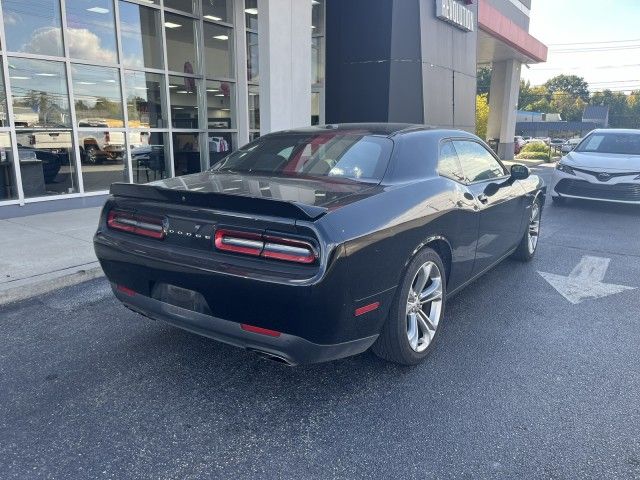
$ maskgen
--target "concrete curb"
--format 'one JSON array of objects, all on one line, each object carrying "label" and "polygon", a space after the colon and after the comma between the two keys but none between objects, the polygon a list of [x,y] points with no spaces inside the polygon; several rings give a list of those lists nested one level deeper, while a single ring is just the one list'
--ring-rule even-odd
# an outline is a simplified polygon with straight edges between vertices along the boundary
[{"label": "concrete curb", "polygon": [[68,270],[47,275],[45,279],[39,278],[36,282],[31,279],[30,283],[21,282],[22,284],[18,286],[13,286],[0,291],[0,306],[6,305],[38,296],[66,287],[74,285],[98,278],[103,276],[104,274],[100,266],[92,266],[98,262],[94,262],[86,268],[70,272],[69,274]]}]

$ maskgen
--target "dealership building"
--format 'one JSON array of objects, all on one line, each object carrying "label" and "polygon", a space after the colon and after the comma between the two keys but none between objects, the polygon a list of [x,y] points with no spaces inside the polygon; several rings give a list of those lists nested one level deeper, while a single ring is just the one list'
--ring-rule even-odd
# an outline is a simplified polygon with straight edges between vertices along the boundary
[{"label": "dealership building", "polygon": [[410,122],[475,131],[476,72],[479,66],[492,66],[488,136],[499,140],[498,152],[504,159],[512,156],[521,65],[546,61],[547,48],[528,33],[530,0],[0,0],[0,218],[18,215],[101,204],[113,181],[141,183],[201,171],[254,138],[273,131],[316,124],[352,122]]}]

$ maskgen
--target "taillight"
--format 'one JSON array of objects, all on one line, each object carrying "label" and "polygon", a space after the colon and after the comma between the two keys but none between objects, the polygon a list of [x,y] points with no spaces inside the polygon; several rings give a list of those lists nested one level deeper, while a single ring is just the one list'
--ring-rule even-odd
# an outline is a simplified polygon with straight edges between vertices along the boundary
[{"label": "taillight", "polygon": [[318,257],[316,250],[311,243],[299,240],[272,236],[246,232],[240,232],[220,229],[216,231],[215,238],[215,246],[218,250],[242,254],[298,263],[309,264],[314,263]]},{"label": "taillight", "polygon": [[215,234],[215,245],[218,250],[255,256],[259,256],[261,253],[264,246],[261,235],[245,232],[237,232],[222,230],[218,230]]},{"label": "taillight", "polygon": [[166,233],[163,219],[161,218],[135,214],[116,210],[111,210],[108,215],[107,220],[108,227],[112,229],[130,233],[156,239],[163,239]]},{"label": "taillight", "polygon": [[316,259],[316,254],[313,248],[309,243],[301,241],[275,237],[270,237],[266,236],[262,256],[268,258],[308,264],[313,263]]}]

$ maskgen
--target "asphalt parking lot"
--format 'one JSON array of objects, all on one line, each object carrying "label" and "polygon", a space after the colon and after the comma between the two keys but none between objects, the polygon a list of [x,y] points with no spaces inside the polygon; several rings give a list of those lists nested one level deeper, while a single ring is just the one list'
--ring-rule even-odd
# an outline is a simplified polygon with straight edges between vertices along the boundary
[{"label": "asphalt parking lot", "polygon": [[575,202],[564,208],[546,207],[538,255],[532,263],[505,262],[450,301],[438,344],[429,360],[417,367],[406,368],[384,363],[370,353],[328,364],[288,369],[250,354],[137,316],[117,303],[103,278],[0,309],[0,478],[569,478],[640,478],[640,209]]}]

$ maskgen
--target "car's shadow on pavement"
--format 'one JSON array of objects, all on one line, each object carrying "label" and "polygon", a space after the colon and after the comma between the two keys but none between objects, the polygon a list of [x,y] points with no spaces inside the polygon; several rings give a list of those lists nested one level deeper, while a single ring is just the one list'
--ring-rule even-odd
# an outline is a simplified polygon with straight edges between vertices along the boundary
[{"label": "car's shadow on pavement", "polygon": [[567,199],[564,205],[559,206],[551,205],[551,200],[549,199],[547,206],[548,207],[556,209],[560,212],[565,211],[572,211],[584,213],[592,215],[597,214],[603,214],[607,215],[614,214],[618,215],[636,217],[640,216],[640,205],[602,202],[578,199]]}]

